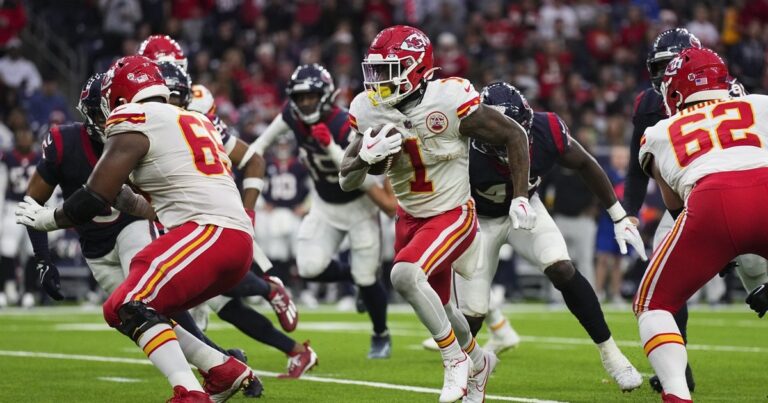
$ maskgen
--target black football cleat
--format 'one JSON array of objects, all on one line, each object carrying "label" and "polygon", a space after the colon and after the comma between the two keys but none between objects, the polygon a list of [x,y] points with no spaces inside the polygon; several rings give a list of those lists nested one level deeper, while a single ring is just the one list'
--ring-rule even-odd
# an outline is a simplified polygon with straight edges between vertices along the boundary
[{"label": "black football cleat", "polygon": [[382,335],[378,335],[374,334],[371,338],[371,346],[368,355],[368,359],[385,359],[390,357],[391,353],[391,338],[388,331]]}]

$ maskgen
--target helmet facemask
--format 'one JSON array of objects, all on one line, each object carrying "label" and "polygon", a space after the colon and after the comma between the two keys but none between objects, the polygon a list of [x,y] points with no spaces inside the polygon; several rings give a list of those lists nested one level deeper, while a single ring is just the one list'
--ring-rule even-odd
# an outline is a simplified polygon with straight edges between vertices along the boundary
[{"label": "helmet facemask", "polygon": [[[420,83],[415,85],[409,81],[408,77],[419,64],[412,56],[408,56],[402,59],[394,58],[389,58],[385,59],[376,54],[371,54],[362,62],[364,85],[369,97],[374,104],[384,104],[392,106],[396,104],[419,87]],[[404,64],[406,67],[403,71]]]}]

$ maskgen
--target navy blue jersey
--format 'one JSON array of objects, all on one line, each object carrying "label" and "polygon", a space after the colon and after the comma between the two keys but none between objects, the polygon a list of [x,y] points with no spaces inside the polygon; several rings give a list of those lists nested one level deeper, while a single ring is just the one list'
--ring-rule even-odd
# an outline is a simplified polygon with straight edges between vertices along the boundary
[{"label": "navy blue jersey", "polygon": [[0,154],[0,163],[6,164],[8,178],[5,199],[18,202],[22,201],[26,193],[28,183],[35,171],[35,167],[40,159],[40,154],[34,151],[26,154],[23,154],[16,150],[13,150],[6,153]]},{"label": "navy blue jersey", "polygon": [[[483,216],[498,217],[508,215],[512,196],[514,194],[508,165],[495,156],[481,152],[471,147],[469,163],[470,180],[472,195],[476,203],[478,214]],[[531,149],[530,184],[536,184],[544,176],[551,171],[560,156],[570,148],[568,127],[555,113],[547,112],[535,112],[532,127],[529,135],[532,143]]]},{"label": "navy blue jersey", "polygon": [[[54,126],[43,141],[43,157],[37,165],[37,172],[45,182],[52,186],[60,186],[65,199],[81,188],[87,181],[103,149],[102,143],[91,139],[82,123],[75,123],[59,126]],[[140,218],[121,213],[112,209],[94,218],[91,222],[75,227],[80,239],[81,248],[84,256],[88,258],[95,258],[103,256],[114,248],[117,236],[124,227]]]},{"label": "navy blue jersey", "polygon": [[663,104],[663,97],[651,88],[645,90],[636,97],[633,118],[633,133],[630,144],[630,160],[626,180],[624,194],[624,206],[628,214],[632,216],[637,216],[645,198],[649,179],[642,170],[639,161],[640,140],[646,130],[667,117]]},{"label": "navy blue jersey", "polygon": [[287,161],[282,163],[275,159],[269,158],[266,170],[267,181],[268,185],[263,194],[264,199],[274,206],[288,208],[292,209],[303,203],[309,193],[309,189],[307,183],[308,173],[306,168],[297,160],[293,158]]},{"label": "navy blue jersey", "polygon": [[[339,184],[339,172],[338,168],[330,156],[311,135],[311,126],[296,118],[290,106],[286,104],[283,108],[282,118],[295,134],[301,160],[309,170],[320,198],[329,203],[336,204],[347,203],[365,194],[360,190],[346,192],[342,190]],[[320,122],[326,124],[334,137],[334,141],[344,150],[349,144],[350,129],[347,110],[335,106]]]}]

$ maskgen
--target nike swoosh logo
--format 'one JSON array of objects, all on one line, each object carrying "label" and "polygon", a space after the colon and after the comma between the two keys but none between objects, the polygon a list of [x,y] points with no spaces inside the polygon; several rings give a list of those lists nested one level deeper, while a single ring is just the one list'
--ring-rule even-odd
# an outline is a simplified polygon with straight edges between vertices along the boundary
[{"label": "nike swoosh logo", "polygon": [[368,150],[369,149],[370,149],[377,145],[381,140],[380,138],[378,141],[377,139],[377,141],[366,146]]},{"label": "nike swoosh logo", "polygon": [[522,203],[519,204],[519,205],[526,214],[527,215],[528,213],[526,208],[524,204]]}]

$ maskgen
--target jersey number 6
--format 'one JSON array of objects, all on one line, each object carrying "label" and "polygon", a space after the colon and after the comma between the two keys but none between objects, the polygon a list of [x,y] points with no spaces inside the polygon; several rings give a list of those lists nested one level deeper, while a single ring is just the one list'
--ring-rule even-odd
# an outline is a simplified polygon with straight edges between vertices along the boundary
[{"label": "jersey number 6", "polygon": [[[715,128],[716,139],[722,149],[739,146],[750,146],[761,147],[761,141],[757,135],[747,132],[755,123],[755,119],[752,107],[749,103],[741,101],[720,103],[711,110],[711,119],[721,121]],[[713,149],[715,145],[711,131],[700,127],[692,130],[686,130],[686,126],[702,121],[708,118],[707,114],[700,112],[678,118],[670,125],[668,130],[670,139],[678,162],[681,167],[685,167],[701,156]]]},{"label": "jersey number 6", "polygon": [[193,156],[196,169],[200,172],[206,175],[218,175],[226,173],[228,170],[222,162],[219,156],[219,152],[224,152],[223,145],[216,141],[218,133],[212,123],[206,119],[201,119],[194,115],[190,114],[179,114],[178,123]]}]

